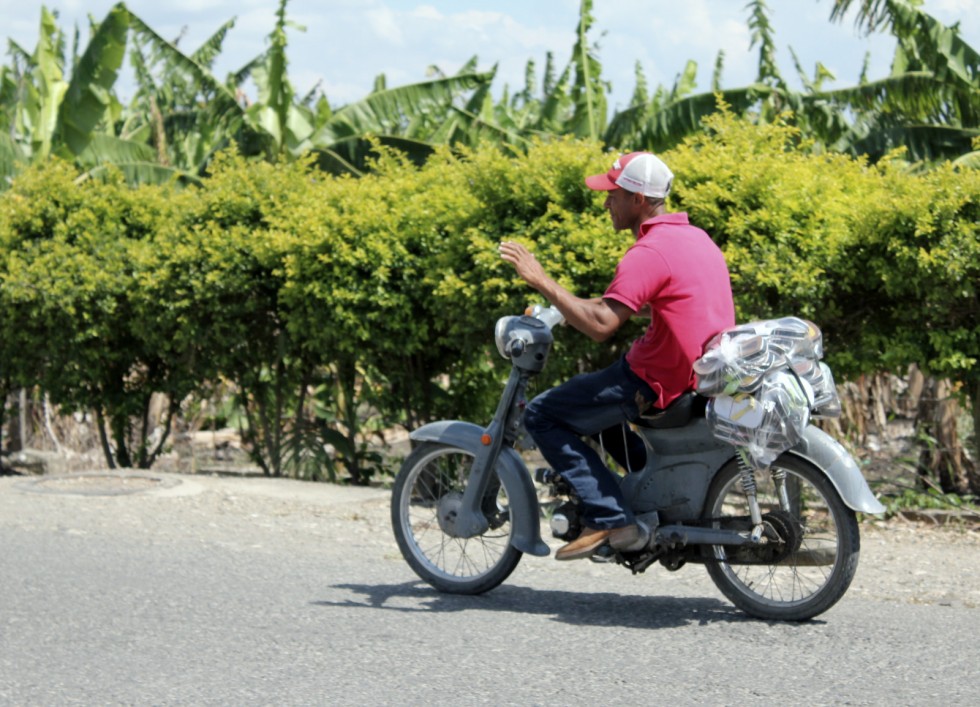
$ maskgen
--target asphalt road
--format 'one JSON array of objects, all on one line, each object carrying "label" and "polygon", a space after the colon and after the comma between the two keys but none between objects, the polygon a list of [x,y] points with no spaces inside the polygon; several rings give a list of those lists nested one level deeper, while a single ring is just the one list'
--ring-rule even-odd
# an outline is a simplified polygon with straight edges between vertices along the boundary
[{"label": "asphalt road", "polygon": [[911,525],[865,524],[861,564],[851,590],[836,607],[808,624],[777,624],[748,619],[728,604],[698,566],[671,573],[658,567],[637,578],[618,567],[526,557],[506,584],[480,598],[442,595],[421,584],[400,557],[388,526],[388,492],[258,479],[170,476],[159,479],[0,479],[0,705],[188,704],[367,705],[767,704],[976,705],[980,628],[980,539],[974,531],[923,531]]}]

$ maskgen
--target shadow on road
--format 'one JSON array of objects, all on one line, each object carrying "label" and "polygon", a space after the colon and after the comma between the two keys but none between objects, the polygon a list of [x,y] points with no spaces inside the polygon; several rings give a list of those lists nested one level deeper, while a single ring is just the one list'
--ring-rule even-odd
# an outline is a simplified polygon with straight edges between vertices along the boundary
[{"label": "shadow on road", "polygon": [[439,612],[492,611],[553,616],[553,620],[575,625],[606,626],[654,629],[669,628],[694,624],[704,625],[719,622],[737,622],[754,621],[724,602],[714,599],[624,595],[606,592],[596,593],[544,590],[508,585],[479,596],[469,596],[440,593],[422,582],[410,582],[395,585],[333,584],[334,589],[347,590],[363,597],[363,601],[352,599],[340,601],[313,601],[313,605],[326,607],[367,608],[401,612]]}]

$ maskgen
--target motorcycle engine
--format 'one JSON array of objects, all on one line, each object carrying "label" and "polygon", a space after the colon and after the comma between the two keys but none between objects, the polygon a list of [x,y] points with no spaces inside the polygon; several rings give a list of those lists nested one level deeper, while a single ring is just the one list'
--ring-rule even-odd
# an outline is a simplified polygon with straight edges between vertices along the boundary
[{"label": "motorcycle engine", "polygon": [[578,504],[572,501],[565,501],[555,509],[550,522],[550,526],[553,537],[567,541],[571,541],[578,537],[581,532],[582,527],[578,509]]}]

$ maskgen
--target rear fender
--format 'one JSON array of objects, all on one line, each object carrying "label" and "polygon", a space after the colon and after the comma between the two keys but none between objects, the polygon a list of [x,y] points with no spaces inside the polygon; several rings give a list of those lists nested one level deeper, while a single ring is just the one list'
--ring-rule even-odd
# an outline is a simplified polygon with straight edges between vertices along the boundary
[{"label": "rear fender", "polygon": [[813,426],[807,426],[802,440],[788,452],[806,460],[823,470],[847,506],[856,511],[871,514],[882,514],[887,510],[875,497],[852,457],[841,444],[820,429]]},{"label": "rear fender", "polygon": [[[541,540],[538,499],[530,475],[522,459],[513,448],[503,447],[498,458],[496,469],[506,491],[511,508],[511,517],[514,528],[512,545],[522,552],[537,556],[547,556],[551,549]],[[475,424],[461,421],[438,421],[423,426],[410,434],[412,441],[433,442],[456,447],[477,455],[483,447],[481,439],[485,429]]]}]

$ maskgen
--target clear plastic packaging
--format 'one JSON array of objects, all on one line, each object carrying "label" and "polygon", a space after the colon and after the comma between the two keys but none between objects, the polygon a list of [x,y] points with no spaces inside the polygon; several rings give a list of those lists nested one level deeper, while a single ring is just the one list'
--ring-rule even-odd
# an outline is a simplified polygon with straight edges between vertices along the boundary
[{"label": "clear plastic packaging", "polygon": [[812,393],[811,398],[811,412],[813,417],[822,418],[835,418],[841,415],[841,407],[834,380],[831,370],[827,364],[809,359],[796,359],[791,361],[794,372],[809,386]]},{"label": "clear plastic packaging", "polygon": [[774,370],[767,374],[754,394],[740,393],[735,396],[721,395],[710,400],[707,407],[707,419],[715,436],[723,441],[746,449],[752,462],[759,468],[766,468],[783,452],[797,444],[802,437],[810,418],[809,403],[805,389],[800,379],[785,370]]},{"label": "clear plastic packaging", "polygon": [[565,323],[564,317],[560,311],[552,305],[547,307],[540,305],[534,305],[526,309],[525,314],[538,319],[543,322],[551,329],[557,326]]},{"label": "clear plastic packaging", "polygon": [[739,392],[752,392],[757,389],[768,370],[785,366],[792,359],[806,359],[817,360],[823,357],[822,334],[812,322],[794,317],[753,322],[728,329],[718,334],[708,343],[706,352],[693,366],[698,379],[697,392],[709,396]]},{"label": "clear plastic packaging", "polygon": [[711,397],[707,409],[708,422],[717,438],[746,450],[752,463],[760,468],[768,467],[781,453],[799,443],[811,416],[832,417],[840,415],[840,405],[831,371],[827,365],[818,360],[823,357],[822,334],[812,322],[794,317],[742,324],[720,333],[709,342],[706,353],[694,365],[698,393]]}]

